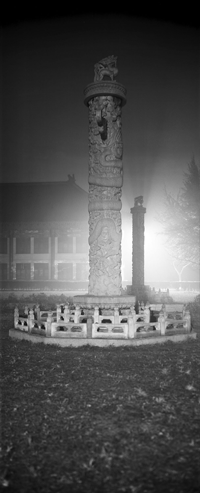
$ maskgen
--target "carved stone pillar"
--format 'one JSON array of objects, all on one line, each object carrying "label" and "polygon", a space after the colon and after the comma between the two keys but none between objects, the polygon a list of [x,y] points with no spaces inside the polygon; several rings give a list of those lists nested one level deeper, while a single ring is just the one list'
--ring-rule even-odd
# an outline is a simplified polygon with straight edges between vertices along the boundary
[{"label": "carved stone pillar", "polygon": [[147,209],[143,207],[143,196],[135,198],[134,206],[131,210],[132,218],[132,285],[133,293],[143,290],[144,286],[144,215]]},{"label": "carved stone pillar", "polygon": [[121,273],[121,209],[122,205],[121,200],[123,177],[122,157],[123,153],[122,134],[122,107],[126,102],[126,89],[114,79],[118,72],[116,65],[116,57],[111,56],[98,62],[94,67],[95,73],[94,82],[88,85],[84,92],[84,101],[89,110],[89,230],[89,265],[90,265],[88,294],[99,296],[113,296],[120,295],[122,286]]},{"label": "carved stone pillar", "polygon": [[13,281],[13,262],[14,258],[13,243],[13,237],[11,234],[9,237],[9,280]]},{"label": "carved stone pillar", "polygon": [[50,243],[50,276],[50,280],[55,280],[55,235],[53,231],[51,232]]}]

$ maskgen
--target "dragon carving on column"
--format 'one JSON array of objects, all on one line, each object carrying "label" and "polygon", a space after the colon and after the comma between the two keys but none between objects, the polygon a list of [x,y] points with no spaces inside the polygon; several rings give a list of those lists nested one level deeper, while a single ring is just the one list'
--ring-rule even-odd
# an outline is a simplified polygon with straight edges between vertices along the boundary
[{"label": "dragon carving on column", "polygon": [[[123,148],[122,144],[121,123],[121,111],[120,100],[111,96],[100,96],[89,102],[90,122],[89,132],[90,146],[90,153],[91,157],[90,162],[91,167],[90,171],[92,174],[99,173],[97,164],[106,168],[115,167],[121,169],[122,167],[122,154]],[[111,172],[120,175],[120,171],[116,172],[113,168]]]},{"label": "dragon carving on column", "polygon": [[91,87],[95,94],[87,101],[89,112],[89,225],[90,264],[89,293],[99,295],[119,295],[121,291],[121,208],[121,194],[123,179],[123,167],[122,160],[123,150],[121,124],[122,100],[118,95],[118,86],[115,80],[118,70],[116,65],[117,57],[111,56],[101,60],[94,66],[94,82]]}]

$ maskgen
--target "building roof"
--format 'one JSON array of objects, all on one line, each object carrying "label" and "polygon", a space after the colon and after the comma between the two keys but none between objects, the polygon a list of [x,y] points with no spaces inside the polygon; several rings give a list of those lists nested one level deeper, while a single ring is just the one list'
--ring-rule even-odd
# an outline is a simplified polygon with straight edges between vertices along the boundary
[{"label": "building roof", "polygon": [[75,183],[74,175],[68,175],[68,181],[64,182],[39,182],[17,183],[0,183],[0,190],[1,204],[0,211],[0,222],[31,222],[72,221],[88,221],[88,193]]}]

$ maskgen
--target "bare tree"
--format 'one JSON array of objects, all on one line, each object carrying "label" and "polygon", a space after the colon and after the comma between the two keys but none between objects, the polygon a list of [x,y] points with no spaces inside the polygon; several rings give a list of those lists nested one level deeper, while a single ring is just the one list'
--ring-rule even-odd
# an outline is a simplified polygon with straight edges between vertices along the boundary
[{"label": "bare tree", "polygon": [[200,170],[193,158],[188,166],[188,171],[184,175],[183,185],[176,197],[173,197],[171,193],[165,188],[164,193],[164,210],[162,214],[159,214],[158,219],[163,226],[163,233],[166,237],[167,249],[174,259],[178,260],[184,263],[185,266],[189,264],[197,265],[199,264],[200,232]]},{"label": "bare tree", "polygon": [[181,261],[181,263],[176,261],[175,259],[173,262],[173,266],[175,270],[178,275],[179,283],[183,282],[182,281],[182,274],[185,268],[189,265],[190,265],[190,262],[184,263],[184,265]]}]

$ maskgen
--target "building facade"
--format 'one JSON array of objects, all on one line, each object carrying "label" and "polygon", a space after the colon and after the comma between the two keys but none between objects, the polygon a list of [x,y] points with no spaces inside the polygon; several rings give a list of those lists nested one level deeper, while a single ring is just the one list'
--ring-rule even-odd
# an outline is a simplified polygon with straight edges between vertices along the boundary
[{"label": "building facade", "polygon": [[1,289],[63,289],[87,289],[88,277],[88,194],[76,184],[74,177],[69,175],[67,182],[31,183],[8,183],[0,185],[1,199],[0,261],[0,275]]}]

